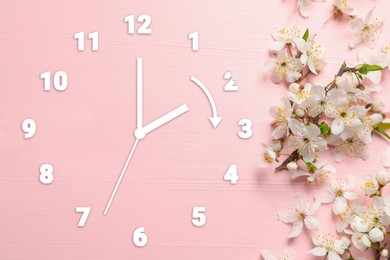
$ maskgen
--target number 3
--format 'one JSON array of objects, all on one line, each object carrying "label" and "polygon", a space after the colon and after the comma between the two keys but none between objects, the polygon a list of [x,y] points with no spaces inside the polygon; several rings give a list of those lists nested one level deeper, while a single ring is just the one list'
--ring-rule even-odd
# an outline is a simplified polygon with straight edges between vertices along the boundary
[{"label": "number 3", "polygon": [[247,119],[241,119],[238,123],[239,126],[242,126],[242,131],[239,131],[238,133],[239,137],[243,139],[247,139],[251,137],[253,135],[252,126],[253,125],[251,120]]}]

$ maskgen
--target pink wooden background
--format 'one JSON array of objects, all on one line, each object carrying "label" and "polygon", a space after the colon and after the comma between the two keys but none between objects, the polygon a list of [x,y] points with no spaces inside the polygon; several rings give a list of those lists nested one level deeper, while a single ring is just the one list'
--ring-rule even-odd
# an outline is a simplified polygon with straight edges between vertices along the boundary
[{"label": "pink wooden background", "polygon": [[[353,60],[357,52],[349,52],[347,45],[353,34],[345,21],[332,21],[324,26],[323,22],[331,15],[330,2],[315,4],[311,19],[304,20],[297,13],[294,0],[236,0],[96,1],[2,0],[0,7],[0,259],[58,260],[65,259],[148,259],[225,260],[260,259],[260,249],[268,249],[276,253],[288,244],[298,251],[298,259],[313,259],[305,253],[312,246],[309,232],[291,241],[286,240],[290,227],[277,221],[275,213],[291,204],[295,191],[316,190],[300,181],[291,181],[289,174],[258,170],[257,163],[261,143],[270,141],[270,119],[267,112],[285,93],[285,86],[272,84],[263,66],[268,56],[267,49],[272,40],[270,34],[274,27],[297,25],[303,31],[308,27],[317,32],[319,41],[328,48],[328,65],[317,81],[328,83],[345,58]],[[135,57],[144,58],[144,121],[148,122],[183,103],[187,103],[191,111],[154,132],[140,142],[108,215],[104,216],[103,211],[134,139],[135,117]],[[378,156],[389,143],[376,138],[370,148],[371,158],[366,162],[355,160],[336,165],[340,174],[374,174],[381,168]],[[152,36],[129,36],[123,18],[128,14],[150,13],[152,20]],[[69,76],[69,88],[64,92],[44,92],[40,73],[47,71],[65,70]],[[191,74],[203,81],[213,94],[223,121],[214,131],[207,119],[211,114],[209,103],[199,88],[189,80]],[[89,50],[89,41],[85,52],[77,52],[73,33],[99,31],[100,49],[96,54]],[[385,17],[390,13],[390,2],[383,0],[355,0],[357,13],[363,17],[374,4],[376,16]],[[43,162],[53,164],[55,171],[55,181],[46,187],[38,181],[39,167]],[[237,121],[242,118],[250,118],[254,123],[252,139],[243,140],[237,136]],[[193,227],[191,213],[194,206],[206,206],[207,224],[200,228]],[[233,72],[241,89],[236,93],[223,92],[223,74],[229,70]],[[138,226],[145,226],[149,242],[145,248],[136,248],[132,242],[132,233]],[[39,128],[31,140],[24,140],[20,123],[26,118],[34,118]],[[240,179],[236,187],[221,179],[230,163],[238,164]],[[321,231],[335,230],[330,208],[326,207],[316,214],[322,222]],[[84,228],[76,227],[80,216],[74,209],[78,206],[90,206],[92,211]],[[200,52],[191,52],[187,33],[200,32]],[[383,95],[386,103],[390,104],[389,75],[386,71]],[[383,38],[390,40],[389,27],[385,26]]]}]

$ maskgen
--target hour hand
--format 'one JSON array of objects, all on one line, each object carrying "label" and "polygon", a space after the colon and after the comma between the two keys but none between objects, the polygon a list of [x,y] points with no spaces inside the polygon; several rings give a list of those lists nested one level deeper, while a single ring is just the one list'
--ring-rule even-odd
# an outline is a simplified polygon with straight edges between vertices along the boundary
[{"label": "hour hand", "polygon": [[137,128],[134,133],[135,137],[138,139],[143,139],[147,134],[161,126],[181,115],[189,110],[188,105],[184,104],[169,112],[155,120],[145,126],[141,128]]}]

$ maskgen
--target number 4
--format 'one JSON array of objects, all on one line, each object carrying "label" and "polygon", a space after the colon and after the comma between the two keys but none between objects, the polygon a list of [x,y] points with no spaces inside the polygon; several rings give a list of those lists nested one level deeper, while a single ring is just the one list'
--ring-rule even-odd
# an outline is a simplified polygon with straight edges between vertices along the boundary
[{"label": "number 4", "polygon": [[90,207],[76,207],[76,212],[78,213],[82,213],[82,215],[79,221],[78,226],[79,227],[84,227],[87,219],[90,213]]},{"label": "number 4", "polygon": [[232,163],[226,172],[224,176],[224,180],[226,181],[230,181],[231,184],[237,184],[239,177],[237,173],[237,165]]}]

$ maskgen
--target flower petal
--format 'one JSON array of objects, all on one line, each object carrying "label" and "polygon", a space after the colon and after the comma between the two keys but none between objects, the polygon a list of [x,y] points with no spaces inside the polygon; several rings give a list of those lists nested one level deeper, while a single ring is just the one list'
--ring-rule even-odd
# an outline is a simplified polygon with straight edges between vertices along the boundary
[{"label": "flower petal", "polygon": [[292,238],[296,237],[300,234],[301,234],[303,227],[303,223],[304,225],[303,221],[296,221],[293,225],[292,229],[289,235],[288,234],[288,238]]},{"label": "flower petal", "polygon": [[334,214],[338,215],[344,212],[347,208],[347,203],[345,198],[343,197],[336,197],[336,198],[333,205],[333,210]]},{"label": "flower petal", "polygon": [[322,247],[316,247],[314,248],[309,251],[308,252],[308,253],[313,255],[316,256],[325,256],[327,253],[326,249]]},{"label": "flower petal", "polygon": [[318,230],[318,229],[320,225],[320,221],[315,218],[311,216],[307,216],[304,221],[305,226],[309,229],[312,230]]},{"label": "flower petal", "polygon": [[278,259],[267,250],[263,250],[262,249],[261,254],[264,260],[276,260]]},{"label": "flower petal", "polygon": [[382,151],[381,162],[384,167],[390,168],[390,147],[386,147],[388,148],[385,148],[383,152]]}]

